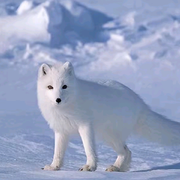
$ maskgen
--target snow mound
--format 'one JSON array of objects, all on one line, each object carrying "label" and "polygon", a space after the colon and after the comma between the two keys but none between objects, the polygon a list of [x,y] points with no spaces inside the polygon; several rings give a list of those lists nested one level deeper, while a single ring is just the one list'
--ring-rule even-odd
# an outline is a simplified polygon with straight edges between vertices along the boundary
[{"label": "snow mound", "polygon": [[[85,42],[90,41],[95,41],[100,39],[98,36],[102,29],[102,25],[111,19],[107,16],[102,13],[92,10],[80,4],[73,1],[68,0],[64,1],[59,1],[53,0],[44,2],[38,5],[35,2],[26,0],[21,3],[17,10],[17,15],[12,16],[8,16],[0,18],[0,35],[1,43],[0,45],[1,51],[7,50],[7,49],[23,43],[38,43],[50,45],[50,47],[58,47],[63,44],[67,44],[68,43],[73,44],[79,41]],[[98,17],[98,21],[96,20]]]},{"label": "snow mound", "polygon": [[33,8],[33,1],[29,1],[25,0],[27,1],[23,1],[18,8],[16,12],[17,12],[18,15],[20,15],[28,11]]}]

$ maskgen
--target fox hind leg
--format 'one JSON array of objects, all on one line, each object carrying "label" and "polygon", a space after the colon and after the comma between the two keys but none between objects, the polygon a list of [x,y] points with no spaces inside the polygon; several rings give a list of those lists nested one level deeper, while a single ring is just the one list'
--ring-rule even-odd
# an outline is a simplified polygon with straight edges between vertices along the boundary
[{"label": "fox hind leg", "polygon": [[128,148],[126,144],[124,147],[126,153],[125,158],[123,162],[120,167],[120,171],[123,172],[129,171],[130,166],[131,162],[131,152]]},{"label": "fox hind leg", "polygon": [[118,154],[117,158],[114,164],[107,168],[106,171],[113,172],[113,171],[120,172],[125,172],[129,170],[131,161],[131,152],[128,148],[127,145],[122,145],[122,144],[118,146],[115,146],[113,147],[114,149]]}]

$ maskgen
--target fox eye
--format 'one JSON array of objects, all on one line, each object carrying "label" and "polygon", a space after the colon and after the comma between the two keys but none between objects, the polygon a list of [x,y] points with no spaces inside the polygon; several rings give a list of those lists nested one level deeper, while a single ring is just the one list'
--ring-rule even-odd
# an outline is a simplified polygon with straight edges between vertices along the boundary
[{"label": "fox eye", "polygon": [[66,89],[67,87],[67,85],[63,85],[62,88],[62,89]]},{"label": "fox eye", "polygon": [[54,88],[50,85],[46,87],[51,90],[52,89]]}]

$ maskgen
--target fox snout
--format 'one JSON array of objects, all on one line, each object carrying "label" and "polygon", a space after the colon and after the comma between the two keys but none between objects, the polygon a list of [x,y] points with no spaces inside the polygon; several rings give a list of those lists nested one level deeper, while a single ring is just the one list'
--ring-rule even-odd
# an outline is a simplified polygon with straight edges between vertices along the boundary
[{"label": "fox snout", "polygon": [[61,100],[60,98],[57,98],[56,101],[58,104],[62,101]]}]

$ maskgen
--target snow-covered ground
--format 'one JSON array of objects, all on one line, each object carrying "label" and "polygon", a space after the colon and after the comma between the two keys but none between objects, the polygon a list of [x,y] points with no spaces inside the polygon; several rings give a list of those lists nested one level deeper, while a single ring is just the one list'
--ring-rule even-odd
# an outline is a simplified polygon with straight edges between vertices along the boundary
[{"label": "snow-covered ground", "polygon": [[135,137],[130,138],[128,142],[133,157],[130,172],[122,173],[108,173],[103,171],[114,162],[116,155],[112,150],[101,142],[97,144],[99,159],[98,168],[96,172],[89,173],[76,171],[85,163],[85,156],[81,141],[77,136],[73,138],[66,153],[65,163],[61,171],[53,172],[42,171],[41,167],[51,162],[53,154],[53,134],[38,110],[36,96],[36,83],[38,66],[43,62],[71,61],[75,67],[75,71],[78,76],[85,79],[111,79],[120,81],[138,93],[152,109],[176,121],[180,121],[180,22],[180,0],[124,0],[120,1],[114,0],[80,0],[76,1],[62,0],[45,1],[41,0],[30,1],[14,0],[0,0],[0,180],[15,180],[24,179],[28,180],[55,179],[136,179],[179,179],[180,173],[180,146],[174,147],[163,147]]}]

